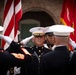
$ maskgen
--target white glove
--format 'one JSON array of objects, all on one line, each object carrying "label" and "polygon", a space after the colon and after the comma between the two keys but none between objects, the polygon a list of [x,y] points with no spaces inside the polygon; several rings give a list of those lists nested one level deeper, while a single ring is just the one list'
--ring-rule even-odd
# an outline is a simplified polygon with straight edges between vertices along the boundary
[{"label": "white glove", "polygon": [[76,48],[76,44],[75,41],[73,41],[70,37],[70,41],[69,42],[71,46],[75,49]]},{"label": "white glove", "polygon": [[44,47],[49,48],[46,43],[45,45],[44,43]]},{"label": "white glove", "polygon": [[2,39],[9,44],[11,44],[12,40],[13,41],[10,37],[2,35],[0,35],[1,40]]},{"label": "white glove", "polygon": [[24,45],[28,43],[33,37],[33,35],[31,36],[26,38],[21,41],[20,43]]},{"label": "white glove", "polygon": [[16,68],[18,67],[14,67],[14,75],[19,74],[20,74],[20,71],[21,67]]}]

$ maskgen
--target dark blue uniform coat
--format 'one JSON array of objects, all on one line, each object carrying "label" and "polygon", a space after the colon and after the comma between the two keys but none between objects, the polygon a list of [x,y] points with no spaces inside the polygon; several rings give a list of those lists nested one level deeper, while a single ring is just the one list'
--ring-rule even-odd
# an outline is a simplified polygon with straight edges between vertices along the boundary
[{"label": "dark blue uniform coat", "polygon": [[42,60],[40,64],[40,74],[38,75],[52,75],[50,74],[57,75],[65,75],[65,71],[68,65],[69,60],[70,56],[69,58],[70,54],[70,52],[67,48],[66,46],[59,46],[61,47],[56,47],[53,52],[51,52],[44,54],[42,58],[40,59]]}]

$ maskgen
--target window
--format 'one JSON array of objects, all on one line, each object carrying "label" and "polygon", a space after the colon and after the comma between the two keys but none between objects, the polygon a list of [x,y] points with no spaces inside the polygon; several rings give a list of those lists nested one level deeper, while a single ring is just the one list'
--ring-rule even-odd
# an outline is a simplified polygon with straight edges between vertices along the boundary
[{"label": "window", "polygon": [[[32,35],[29,31],[30,28],[40,26],[40,22],[35,20],[29,19],[28,20],[24,20],[20,22],[19,31],[20,29],[19,40],[26,39],[24,38],[28,37]],[[29,46],[33,44],[31,40],[26,44]]]}]

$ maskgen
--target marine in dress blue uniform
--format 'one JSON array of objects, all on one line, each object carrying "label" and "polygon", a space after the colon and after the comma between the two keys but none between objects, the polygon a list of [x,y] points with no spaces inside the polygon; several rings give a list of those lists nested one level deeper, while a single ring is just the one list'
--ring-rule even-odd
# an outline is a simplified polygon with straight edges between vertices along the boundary
[{"label": "marine in dress blue uniform", "polygon": [[49,26],[45,27],[46,31],[45,32],[45,44],[44,44],[47,48],[51,49],[54,45],[54,36],[53,32],[49,29],[51,27]]},{"label": "marine in dress blue uniform", "polygon": [[[32,47],[25,47],[25,50],[26,48],[29,52],[30,54],[31,52],[33,60],[30,64],[28,64],[26,68],[26,66],[22,66],[21,71],[21,75],[38,75],[39,74],[39,70],[40,60],[43,54],[48,53],[46,52],[52,51],[50,49],[46,48],[45,48],[43,44],[45,43],[43,41],[42,45],[38,46],[40,45],[34,44],[34,46]],[[45,34],[44,28],[45,29],[44,27],[33,27],[35,28],[31,28],[30,31],[34,37],[32,37],[36,39],[41,38],[39,39],[44,38]],[[45,40],[44,39],[44,41],[45,41]],[[35,42],[34,41],[34,43],[35,43]]]},{"label": "marine in dress blue uniform", "polygon": [[75,30],[71,27],[63,25],[54,25],[50,27],[50,30],[52,30],[54,34],[55,38],[55,45],[53,49],[55,50],[52,52],[47,53],[43,55],[41,59],[42,61],[40,63],[40,71],[39,75],[52,75],[50,74],[57,75],[55,74],[60,75],[65,75],[66,74],[69,61],[70,57],[70,52],[68,48],[69,39],[70,33],[74,31]]}]

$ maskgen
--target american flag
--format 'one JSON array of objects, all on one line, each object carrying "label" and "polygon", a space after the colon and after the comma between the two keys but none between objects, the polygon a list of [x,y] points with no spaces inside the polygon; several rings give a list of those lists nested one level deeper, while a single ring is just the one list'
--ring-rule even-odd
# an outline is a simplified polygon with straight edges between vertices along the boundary
[{"label": "american flag", "polygon": [[[18,34],[18,28],[19,28],[18,24],[22,16],[22,10],[21,6],[22,8],[21,4],[21,0],[5,0],[4,9],[3,22],[4,32],[3,30],[3,35],[9,36],[11,38],[16,41],[18,41],[18,36],[19,32]],[[6,49],[9,45],[3,40],[2,41],[2,48]]]}]

